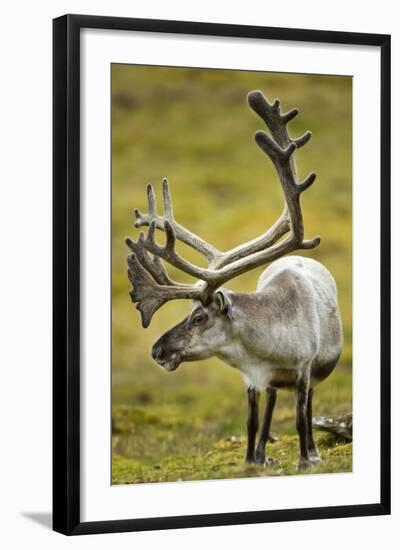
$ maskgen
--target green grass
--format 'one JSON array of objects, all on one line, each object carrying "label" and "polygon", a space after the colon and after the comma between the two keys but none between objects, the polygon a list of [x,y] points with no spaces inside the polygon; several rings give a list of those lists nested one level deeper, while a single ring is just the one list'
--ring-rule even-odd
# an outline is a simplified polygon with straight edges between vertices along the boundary
[{"label": "green grass", "polygon": [[[291,136],[298,136],[308,129],[313,130],[313,140],[295,156],[301,180],[312,170],[318,174],[316,182],[304,195],[302,202],[307,239],[320,234],[322,241],[318,248],[305,254],[321,261],[330,269],[336,279],[344,327],[345,345],[340,364],[332,376],[316,390],[315,414],[334,414],[351,410],[352,311],[351,306],[351,78],[186,69],[155,68],[113,65],[112,73],[112,347],[113,481],[119,483],[294,473],[297,460],[297,438],[294,427],[294,396],[280,391],[272,429],[281,437],[269,452],[279,462],[269,470],[243,467],[246,403],[243,385],[237,372],[214,359],[182,366],[174,373],[165,373],[150,360],[149,349],[158,337],[187,314],[191,304],[180,301],[167,304],[155,315],[149,328],[142,330],[139,315],[129,299],[130,286],[126,274],[126,235],[134,235],[132,211],[134,207],[146,210],[146,182],[153,182],[159,195],[162,177],[169,177],[176,217],[179,222],[223,250],[230,248],[261,233],[278,218],[283,204],[281,189],[270,161],[254,143],[252,134],[264,124],[246,105],[246,94],[252,89],[261,89],[269,99],[280,97],[283,110],[300,107],[300,115],[290,123]],[[337,446],[323,433],[319,437],[325,464],[314,471],[348,471],[352,467],[348,444]],[[253,292],[262,268],[230,282],[227,286],[235,290]],[[201,263],[197,254],[181,245],[180,250],[188,259]],[[171,276],[186,283],[191,280],[171,268]]]},{"label": "green grass", "polygon": [[[273,462],[271,466],[266,467],[255,465],[243,464],[243,457],[245,442],[244,438],[229,438],[216,442],[206,453],[182,454],[174,453],[154,464],[146,464],[114,453],[112,480],[113,484],[122,484],[217,479],[258,477],[286,475],[298,475],[297,463],[298,441],[296,437],[285,435],[270,448],[269,457]],[[301,470],[301,474],[315,474],[341,472],[351,472],[352,466],[352,443],[334,443],[327,438],[317,436],[317,440],[323,462],[306,470]]]},{"label": "green grass", "polygon": [[[275,459],[276,463],[268,468],[244,466],[243,462],[245,451],[246,396],[241,379],[236,372],[220,363],[184,365],[174,373],[167,373],[158,368],[164,383],[157,383],[153,372],[143,373],[144,379],[136,381],[123,371],[113,376],[117,390],[113,405],[113,483],[124,483],[238,477],[290,474],[296,473],[298,458],[298,438],[294,426],[295,397],[292,392],[280,391],[272,423],[272,433],[278,437],[278,441],[267,446],[267,456]],[[351,371],[350,367],[340,366],[332,375],[329,383],[322,384],[315,390],[314,407],[315,414],[322,415],[336,414],[351,410]],[[324,461],[322,465],[312,468],[310,472],[324,472],[351,471],[351,445],[335,440],[331,435],[314,431]]]}]

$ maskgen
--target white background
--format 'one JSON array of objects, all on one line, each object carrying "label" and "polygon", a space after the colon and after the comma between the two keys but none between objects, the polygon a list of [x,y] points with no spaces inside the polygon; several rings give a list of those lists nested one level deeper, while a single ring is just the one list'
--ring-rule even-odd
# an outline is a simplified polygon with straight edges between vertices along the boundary
[{"label": "white background", "polygon": [[[191,6],[179,1],[137,3],[133,4],[115,0],[111,3],[97,0],[95,12],[88,1],[19,3],[9,4],[3,14],[2,39],[1,134],[2,143],[1,232],[2,241],[1,300],[2,326],[1,433],[2,437],[0,539],[5,548],[34,547],[60,548],[64,546],[106,548],[112,543],[120,548],[202,548],[206,545],[228,544],[233,549],[257,545],[305,548],[312,544],[329,548],[360,546],[364,548],[395,547],[398,542],[400,511],[398,470],[393,471],[393,517],[368,518],[185,530],[178,531],[91,536],[68,539],[52,532],[48,528],[51,505],[51,18],[66,13],[80,13],[253,24],[368,32],[393,33],[393,68],[400,63],[400,32],[396,27],[398,19],[394,2],[382,0],[377,8],[362,9],[359,2],[336,2],[330,6],[328,19],[326,6],[322,2],[307,0],[302,2],[286,1],[282,6],[258,2],[234,3],[229,0],[219,2],[204,0]],[[394,400],[393,464],[397,465],[400,459],[399,406]],[[393,336],[399,332],[399,292],[393,287],[394,311]],[[393,70],[393,98],[400,95],[399,71]],[[393,131],[393,157],[400,147],[399,132]],[[400,278],[398,254],[394,259],[393,281]],[[400,221],[394,220],[393,241],[399,242]],[[400,380],[393,357],[393,388],[398,387]],[[399,104],[393,104],[393,129],[399,118]],[[399,186],[393,192],[393,205],[399,204]],[[399,169],[393,166],[393,181],[399,181]]]},{"label": "white background", "polygon": [[[374,503],[379,501],[379,446],[370,443],[379,440],[379,307],[379,190],[379,127],[380,53],[377,48],[353,48],[331,45],[313,45],[310,56],[310,44],[249,40],[234,41],[208,37],[173,36],[84,29],[81,40],[82,58],[82,127],[81,146],[83,163],[81,172],[82,200],[82,286],[81,423],[82,443],[81,452],[82,476],[81,521],[89,521],[260,510]],[[110,62],[121,63],[169,64],[176,66],[206,66],[305,73],[353,74],[353,175],[352,184],[353,206],[353,309],[353,408],[354,419],[353,473],[318,476],[304,476],[200,482],[141,484],[115,487],[110,485],[109,421],[110,399],[110,237],[110,160],[109,147],[110,125]]]}]

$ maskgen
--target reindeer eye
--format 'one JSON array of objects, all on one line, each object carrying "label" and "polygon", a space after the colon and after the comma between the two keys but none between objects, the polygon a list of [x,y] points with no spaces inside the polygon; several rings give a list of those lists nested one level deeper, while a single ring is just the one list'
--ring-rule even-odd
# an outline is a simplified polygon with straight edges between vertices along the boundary
[{"label": "reindeer eye", "polygon": [[203,323],[207,318],[203,313],[197,313],[192,319],[192,324],[195,325],[199,325]]}]

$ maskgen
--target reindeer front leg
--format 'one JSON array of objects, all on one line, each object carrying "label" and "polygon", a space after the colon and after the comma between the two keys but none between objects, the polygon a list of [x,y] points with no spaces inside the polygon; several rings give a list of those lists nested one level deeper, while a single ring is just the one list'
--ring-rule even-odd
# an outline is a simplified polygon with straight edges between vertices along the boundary
[{"label": "reindeer front leg", "polygon": [[248,436],[247,445],[247,450],[245,460],[246,463],[255,463],[255,446],[256,436],[258,428],[258,411],[259,393],[256,389],[252,387],[247,387],[248,403],[247,433]]},{"label": "reindeer front leg", "polygon": [[266,403],[263,424],[261,431],[260,438],[257,447],[255,455],[255,462],[258,464],[265,465],[265,447],[267,442],[270,438],[270,428],[272,416],[276,401],[276,397],[277,393],[275,389],[271,388],[267,388],[266,393]]}]

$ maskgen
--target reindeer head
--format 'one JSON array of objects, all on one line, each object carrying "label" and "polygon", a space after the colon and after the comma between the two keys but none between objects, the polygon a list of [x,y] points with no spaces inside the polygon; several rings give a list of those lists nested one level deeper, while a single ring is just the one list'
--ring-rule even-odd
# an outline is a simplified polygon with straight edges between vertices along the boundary
[{"label": "reindeer head", "polygon": [[[293,154],[310,140],[312,132],[307,132],[298,139],[290,139],[286,125],[298,114],[297,108],[281,115],[279,99],[269,104],[261,92],[255,91],[248,94],[248,104],[266,123],[272,137],[261,131],[256,132],[255,141],[273,162],[281,184],[285,200],[285,207],[280,217],[270,229],[252,241],[240,245],[226,252],[221,252],[177,223],[174,218],[168,180],[163,180],[163,215],[158,215],[153,187],[149,184],[147,188],[148,214],[135,209],[136,227],[148,226],[147,236],[142,231],[136,242],[127,237],[126,242],[132,252],[128,257],[128,277],[133,286],[131,297],[141,315],[143,328],[148,327],[155,312],[167,301],[178,299],[192,299],[196,305],[189,316],[162,336],[154,345],[152,351],[153,358],[168,370],[175,370],[180,362],[207,358],[216,353],[230,335],[229,306],[226,293],[216,290],[226,282],[246,272],[270,262],[294,250],[315,248],[321,239],[304,240],[304,231],[300,200],[301,193],[311,186],[316,177],[313,172],[302,182],[298,182]],[[174,248],[177,239],[204,255],[208,262],[208,268],[198,267],[181,257]],[[164,267],[162,260],[197,279],[197,283],[192,285],[182,284],[171,280]],[[162,247],[155,240],[156,229],[165,232],[165,243]]]},{"label": "reindeer head", "polygon": [[228,299],[225,291],[217,290],[214,294],[211,302],[206,306],[199,302],[195,304],[190,314],[182,321],[165,333],[153,346],[151,354],[155,361],[169,371],[175,370],[181,362],[185,362],[206,359],[216,354],[232,340],[232,326],[229,319],[229,313],[227,303]]}]

